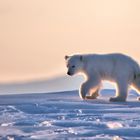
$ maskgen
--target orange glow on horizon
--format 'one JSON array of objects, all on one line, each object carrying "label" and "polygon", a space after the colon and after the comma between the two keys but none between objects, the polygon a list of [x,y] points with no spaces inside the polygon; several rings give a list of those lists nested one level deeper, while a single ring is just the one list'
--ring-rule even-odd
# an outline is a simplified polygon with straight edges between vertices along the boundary
[{"label": "orange glow on horizon", "polygon": [[23,81],[46,77],[46,78],[65,73],[65,63],[64,56],[75,53],[108,53],[117,52],[124,53],[131,56],[140,63],[140,54],[139,56],[140,48],[140,1],[138,0],[133,1],[131,0],[87,0],[89,1],[81,0],[73,0],[69,1],[63,0],[47,0],[43,1],[33,0],[27,1],[29,0],[1,0],[0,3],[0,69],[0,82]]}]

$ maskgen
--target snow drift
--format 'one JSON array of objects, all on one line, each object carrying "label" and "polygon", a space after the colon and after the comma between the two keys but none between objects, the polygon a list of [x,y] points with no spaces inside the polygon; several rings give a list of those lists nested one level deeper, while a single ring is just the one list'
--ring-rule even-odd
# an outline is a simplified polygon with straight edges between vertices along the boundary
[{"label": "snow drift", "polygon": [[140,140],[140,102],[136,101],[137,95],[133,90],[129,96],[128,101],[124,103],[113,103],[108,101],[109,97],[115,95],[115,90],[103,90],[99,99],[93,100],[87,100],[83,101],[79,98],[78,91],[74,91],[42,94],[3,95],[0,96],[0,139],[8,139],[17,140],[15,139],[27,140],[42,139],[40,140],[67,139],[79,139],[106,140]]}]

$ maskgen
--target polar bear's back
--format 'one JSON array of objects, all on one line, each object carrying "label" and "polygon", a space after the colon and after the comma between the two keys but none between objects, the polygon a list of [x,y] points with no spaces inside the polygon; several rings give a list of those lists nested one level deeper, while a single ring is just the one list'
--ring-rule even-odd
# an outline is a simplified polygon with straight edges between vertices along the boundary
[{"label": "polar bear's back", "polygon": [[108,54],[108,57],[113,60],[111,61],[114,61],[115,65],[121,65],[122,66],[121,69],[127,69],[127,70],[132,68],[136,73],[140,72],[140,68],[137,62],[129,56],[122,54],[117,53],[113,54]]},{"label": "polar bear's back", "polygon": [[113,75],[111,74],[115,75],[115,72],[117,75],[119,71],[120,76],[122,73],[122,75],[138,73],[140,72],[140,68],[137,62],[130,57],[126,55],[117,53],[113,53],[115,54],[93,54],[85,55],[85,57],[89,62],[90,66],[96,69],[96,71],[97,71],[104,75]]}]

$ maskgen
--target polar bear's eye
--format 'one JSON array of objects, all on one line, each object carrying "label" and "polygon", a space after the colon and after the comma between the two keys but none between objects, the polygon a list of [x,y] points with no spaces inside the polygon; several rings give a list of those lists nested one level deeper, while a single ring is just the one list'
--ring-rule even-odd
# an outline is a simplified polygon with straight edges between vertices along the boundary
[{"label": "polar bear's eye", "polygon": [[72,67],[73,68],[75,68],[74,64]]}]

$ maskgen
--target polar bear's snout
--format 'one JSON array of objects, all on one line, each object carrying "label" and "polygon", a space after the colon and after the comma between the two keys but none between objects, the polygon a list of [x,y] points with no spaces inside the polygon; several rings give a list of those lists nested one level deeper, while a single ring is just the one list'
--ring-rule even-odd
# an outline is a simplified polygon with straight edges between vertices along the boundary
[{"label": "polar bear's snout", "polygon": [[74,69],[68,68],[67,75],[71,76],[74,75]]},{"label": "polar bear's snout", "polygon": [[70,75],[70,72],[68,70],[67,75]]},{"label": "polar bear's snout", "polygon": [[67,75],[71,76],[70,70],[69,72],[68,70]]}]

